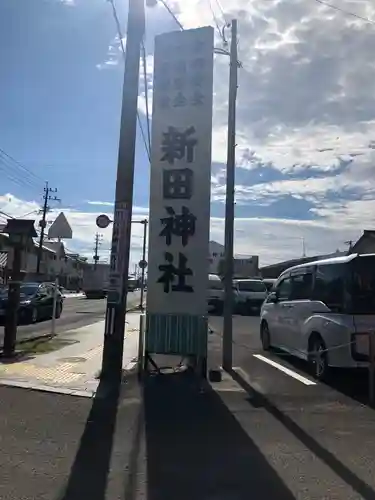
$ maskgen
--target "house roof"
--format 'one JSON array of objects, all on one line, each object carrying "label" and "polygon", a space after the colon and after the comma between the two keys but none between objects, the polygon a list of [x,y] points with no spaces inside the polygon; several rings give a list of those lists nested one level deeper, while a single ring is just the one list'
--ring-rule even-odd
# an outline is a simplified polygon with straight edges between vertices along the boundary
[{"label": "house roof", "polygon": [[352,253],[357,253],[364,242],[369,241],[373,242],[375,245],[375,230],[364,230],[362,235],[361,236],[355,243],[351,248],[350,251]]}]

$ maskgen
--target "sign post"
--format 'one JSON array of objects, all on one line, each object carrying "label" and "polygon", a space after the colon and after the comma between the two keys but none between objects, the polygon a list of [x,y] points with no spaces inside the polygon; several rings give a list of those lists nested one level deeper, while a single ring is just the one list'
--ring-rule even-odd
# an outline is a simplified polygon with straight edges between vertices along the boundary
[{"label": "sign post", "polygon": [[[63,244],[61,241],[62,238],[67,239],[71,239],[73,234],[72,229],[65,216],[62,211],[55,220],[51,226],[48,232],[48,239],[57,238],[60,244],[58,247],[56,256],[59,264],[64,253],[64,249]],[[55,335],[56,317],[57,298],[58,294],[59,284],[59,274],[61,271],[57,272],[56,271],[55,282],[53,297],[53,306],[51,326],[51,335]]]},{"label": "sign post", "polygon": [[205,27],[192,30],[162,34],[155,38],[154,95],[153,106],[149,249],[146,334],[145,349],[148,354],[176,354],[205,360],[207,353],[207,298],[210,210],[211,153],[213,84],[213,28]]}]

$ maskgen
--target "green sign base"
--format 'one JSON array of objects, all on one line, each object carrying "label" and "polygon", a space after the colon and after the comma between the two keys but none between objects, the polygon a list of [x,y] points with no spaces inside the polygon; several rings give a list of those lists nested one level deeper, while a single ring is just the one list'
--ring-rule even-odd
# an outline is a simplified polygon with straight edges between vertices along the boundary
[{"label": "green sign base", "polygon": [[159,354],[166,354],[186,356],[196,356],[207,357],[208,328],[208,320],[206,316],[201,316],[181,314],[161,314],[147,313],[146,321],[145,344],[145,350],[150,353]]}]

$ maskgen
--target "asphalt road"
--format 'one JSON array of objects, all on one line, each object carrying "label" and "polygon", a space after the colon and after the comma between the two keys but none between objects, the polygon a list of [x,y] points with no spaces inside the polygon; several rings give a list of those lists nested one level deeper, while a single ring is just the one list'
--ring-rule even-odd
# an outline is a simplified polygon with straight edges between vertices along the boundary
[{"label": "asphalt road", "polygon": [[[318,391],[334,400],[339,394],[347,396],[356,401],[364,404],[368,404],[368,370],[332,370],[328,381],[324,384],[313,380],[309,372],[307,363],[297,359],[283,352],[274,351],[266,353],[262,350],[259,333],[259,316],[240,316],[234,315],[233,320],[233,357],[234,365],[242,368],[248,374],[255,379],[265,393],[274,390],[275,384],[279,387],[285,387],[286,391],[293,391],[299,394],[304,392],[309,388],[313,388],[314,392]],[[221,336],[223,328],[223,317],[210,316],[210,327]],[[297,378],[286,374],[283,367],[297,375]],[[281,366],[276,368],[264,360],[269,360]],[[311,380],[315,385],[304,385]],[[301,377],[307,380],[303,382],[297,379]],[[312,392],[310,389],[307,393]]]},{"label": "asphalt road", "polygon": [[[318,382],[310,376],[307,364],[281,352],[263,352],[259,338],[259,317],[233,316],[233,377],[248,394],[247,400],[252,412],[253,425],[256,429],[256,440],[258,447],[265,450],[277,471],[295,494],[295,498],[375,499],[375,436],[373,429],[375,422],[375,413],[368,403],[368,381],[366,372],[342,370],[333,370],[327,383]],[[210,325],[214,332],[210,337],[217,343],[216,352],[220,352],[223,321],[221,317],[210,317]]]},{"label": "asphalt road", "polygon": [[[106,300],[89,300],[84,297],[72,298],[67,297],[64,302],[63,312],[60,318],[56,320],[56,333],[61,333],[68,330],[85,326],[105,319]],[[17,340],[19,341],[41,335],[47,334],[51,332],[51,320],[47,320],[28,325],[19,325],[17,331]],[[128,309],[139,303],[140,295],[139,291],[128,293]],[[0,344],[2,344],[4,334],[4,328],[0,326]]]}]

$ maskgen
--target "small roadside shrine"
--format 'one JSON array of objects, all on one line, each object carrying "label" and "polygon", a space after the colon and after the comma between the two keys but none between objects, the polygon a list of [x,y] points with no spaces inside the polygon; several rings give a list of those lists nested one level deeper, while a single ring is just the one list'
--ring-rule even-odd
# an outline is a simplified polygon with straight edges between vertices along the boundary
[{"label": "small roadside shrine", "polygon": [[146,362],[152,354],[171,354],[193,357],[206,367],[208,326],[207,311],[207,297],[210,209],[212,114],[213,86],[213,52],[214,32],[211,26],[197,29],[163,34],[155,38],[154,79],[150,203],[149,260],[145,342]]}]

